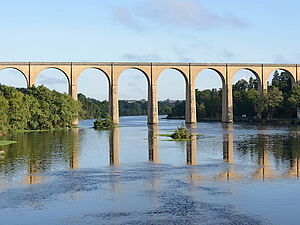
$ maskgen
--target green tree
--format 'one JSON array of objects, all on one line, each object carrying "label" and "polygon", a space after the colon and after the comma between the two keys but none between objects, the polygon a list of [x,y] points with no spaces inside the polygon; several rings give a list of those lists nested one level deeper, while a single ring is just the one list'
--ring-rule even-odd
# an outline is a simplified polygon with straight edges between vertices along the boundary
[{"label": "green tree", "polygon": [[288,98],[288,102],[291,108],[295,111],[296,111],[296,109],[300,107],[300,86],[294,86],[291,91],[290,97]]},{"label": "green tree", "polygon": [[249,84],[245,79],[242,79],[238,81],[233,85],[232,91],[234,92],[237,91],[244,91],[248,90]]},{"label": "green tree", "polygon": [[279,72],[277,69],[274,73],[274,75],[272,81],[272,86],[277,87],[283,94],[287,93],[291,90],[292,86],[292,81],[291,79],[292,75],[287,71],[283,71]]},{"label": "green tree", "polygon": [[276,87],[271,87],[267,93],[263,92],[258,95],[258,97],[255,102],[255,110],[256,112],[261,114],[268,119],[272,119],[273,115],[275,110],[279,108],[283,102],[283,95],[281,91]]},{"label": "green tree", "polygon": [[0,92],[0,106],[1,104],[0,111],[0,135],[1,133],[1,132],[5,132],[8,131],[9,127],[8,117],[9,103],[2,95],[2,92]]}]

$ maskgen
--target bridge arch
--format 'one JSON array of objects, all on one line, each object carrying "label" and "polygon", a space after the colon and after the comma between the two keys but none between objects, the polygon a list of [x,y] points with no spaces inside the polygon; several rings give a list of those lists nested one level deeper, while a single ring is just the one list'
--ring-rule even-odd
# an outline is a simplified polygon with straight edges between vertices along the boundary
[{"label": "bridge arch", "polygon": [[175,71],[180,73],[183,77],[186,83],[187,84],[189,80],[188,73],[188,71],[186,71],[183,69],[176,67],[163,67],[165,68],[161,68],[157,71],[155,72],[157,73],[153,75],[156,75],[155,78],[157,82],[161,75],[161,74],[165,73],[167,71]]},{"label": "bridge arch", "polygon": [[[225,84],[225,78],[219,70],[212,68],[202,68],[195,76],[195,89],[198,90],[195,94],[196,106],[196,115],[197,121],[201,120],[206,119],[222,120],[222,111],[225,109],[223,103],[225,100],[224,90]],[[211,104],[212,101],[215,104]]]},{"label": "bridge arch", "polygon": [[[147,102],[149,102],[148,98],[149,98],[150,81],[145,71],[139,68],[131,67],[124,70],[120,70],[120,73],[117,79],[118,83],[117,84],[118,88],[119,102],[119,116],[134,115],[138,116],[143,115],[148,115],[148,109],[149,107]],[[134,111],[130,112],[130,110],[131,109]]]},{"label": "bridge arch", "polygon": [[288,64],[265,64],[263,68],[263,85],[265,90],[267,90],[268,84],[268,82],[276,70],[281,70],[287,72],[290,76],[289,75],[292,85],[292,86],[296,84],[298,80],[297,77],[298,70],[297,69],[297,65],[290,64],[286,65]]},{"label": "bridge arch", "polygon": [[[110,78],[106,72],[100,68],[96,67],[90,67],[84,69],[80,72],[76,78],[76,82],[78,86],[78,92],[82,94],[87,94],[86,97],[90,97],[94,98],[98,100],[108,100],[109,91],[110,79]],[[105,86],[106,94],[104,97],[103,93],[98,92],[99,91],[98,90],[103,88],[103,86],[102,85],[100,89],[100,85],[102,84],[105,83]],[[81,84],[88,85],[88,89],[81,86]],[[94,91],[94,94],[89,93]],[[94,84],[94,86],[92,85],[90,84]],[[88,93],[85,92],[88,91]]]},{"label": "bridge arch", "polygon": [[217,69],[209,67],[205,68],[200,69],[202,70],[197,71],[193,79],[194,79],[194,83],[198,78],[199,80],[199,76],[204,73],[210,71],[208,72],[213,72],[218,75],[222,82],[222,88],[225,84],[225,78],[223,74]]},{"label": "bridge arch", "polygon": [[243,72],[241,71],[246,71],[243,73],[249,74],[249,72],[257,79],[258,85],[258,90],[261,91],[262,91],[263,87],[263,81],[262,66],[260,65],[246,66],[248,65],[230,65],[228,71],[229,69],[229,79],[228,83],[231,84],[235,81],[233,80]]},{"label": "bridge arch", "polygon": [[75,79],[76,79],[77,82],[78,80],[82,74],[83,74],[87,71],[94,70],[99,72],[103,74],[104,74],[110,84],[110,80],[111,80],[109,75],[108,75],[107,71],[106,71],[103,69],[99,67],[94,66],[92,67],[87,67],[83,69],[79,72],[78,73],[78,74]]},{"label": "bridge arch", "polygon": [[[168,77],[170,79],[168,79],[171,83],[173,80],[172,81],[172,76],[173,76],[177,78],[174,80],[180,81],[175,83],[178,84],[176,85],[181,84],[181,81],[178,80],[182,80],[179,77],[183,78],[184,82],[184,89],[186,90],[188,84],[188,80],[189,80],[186,74],[181,70],[177,68],[175,68],[169,67],[171,68],[162,69],[164,70],[160,71],[158,78],[157,76],[157,80],[158,86],[160,80],[164,79],[164,77]],[[174,87],[176,87],[175,85]],[[175,73],[175,76],[174,75]],[[178,75],[180,76],[177,76]]]},{"label": "bridge arch", "polygon": [[[25,84],[24,86],[25,88],[29,86],[29,82],[28,78],[24,72],[20,69],[15,67],[3,67],[5,68],[0,68],[0,84],[4,84],[5,85],[7,78],[7,76],[10,76],[11,79],[11,77],[10,75],[6,75],[6,74],[10,73],[14,73],[14,77],[13,80],[10,80],[8,84],[8,86],[13,86],[17,83],[19,83],[15,81],[15,77],[16,75],[19,79],[19,76],[25,79]],[[21,84],[22,80],[19,85],[17,86],[22,86]],[[5,79],[5,81],[3,83],[2,78],[3,80]],[[3,77],[5,76],[5,78]]]},{"label": "bridge arch", "polygon": [[[70,93],[71,85],[70,77],[68,75],[65,71],[60,68],[56,67],[45,67],[37,73],[36,72],[35,80],[34,84],[38,86],[39,85],[44,85],[50,89],[52,89],[56,90],[60,92]],[[66,88],[65,87],[64,89],[62,84],[66,79],[67,83]],[[65,80],[59,78],[64,76]],[[46,75],[50,73],[52,75]],[[45,80],[40,80],[43,79]]]},{"label": "bridge arch", "polygon": [[284,68],[278,67],[280,68],[274,69],[267,75],[267,80],[270,81],[271,81],[270,84],[271,84],[273,77],[275,72],[278,71],[282,71],[286,72],[289,76],[289,78],[291,82],[291,86],[292,88],[295,84],[296,86],[296,74],[294,74],[294,71]]},{"label": "bridge arch", "polygon": [[257,116],[257,114],[255,111],[254,101],[255,101],[257,95],[257,91],[262,92],[262,85],[261,78],[256,71],[250,68],[242,68],[238,70],[233,75],[231,80],[232,90],[233,113],[234,120],[238,120],[242,118],[253,118]]},{"label": "bridge arch", "polygon": [[150,75],[147,75],[151,72],[150,71],[146,71],[145,69],[138,67],[132,66],[128,66],[130,67],[121,67],[117,69],[117,73],[114,74],[115,77],[114,78],[118,81],[122,74],[123,76],[124,72],[132,70],[130,71],[138,71],[142,73],[145,77],[147,81],[148,84],[150,84],[151,79]]},{"label": "bridge arch", "polygon": [[[242,79],[247,79],[255,77],[255,78],[257,81],[257,90],[261,91],[262,89],[262,81],[261,77],[258,72],[254,69],[249,68],[245,67],[246,68],[241,68],[235,71],[231,78],[231,82],[232,84],[237,82],[238,81]],[[238,77],[242,75],[243,77]],[[244,73],[244,74],[241,73],[245,72]],[[237,78],[237,80],[234,79]]]},{"label": "bridge arch", "polygon": [[209,71],[210,72],[215,72],[220,78],[222,82],[222,85],[225,85],[226,80],[225,76],[226,70],[225,72],[225,67],[221,68],[221,70],[217,68],[211,67],[202,66],[200,67],[196,66],[192,66],[191,71],[192,71],[191,76],[191,83],[195,83],[201,73],[202,75],[203,71],[205,73]]},{"label": "bridge arch", "polygon": [[[183,71],[177,68],[171,68],[165,68],[159,71],[159,76],[157,76],[157,98],[160,102],[158,105],[158,115],[164,115],[175,116],[184,119],[188,120],[187,112],[189,112],[189,107],[188,103],[189,98],[188,87],[188,79]],[[164,107],[162,107],[162,100],[164,104],[163,103]],[[165,88],[169,86],[171,88]]]}]

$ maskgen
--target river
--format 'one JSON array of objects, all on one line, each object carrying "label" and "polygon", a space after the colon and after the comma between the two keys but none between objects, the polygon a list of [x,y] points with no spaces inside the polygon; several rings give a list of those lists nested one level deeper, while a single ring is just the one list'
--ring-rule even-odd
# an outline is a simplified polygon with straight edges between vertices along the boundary
[{"label": "river", "polygon": [[298,207],[300,200],[300,127],[292,126],[261,126],[241,124],[225,125],[221,123],[198,123],[196,127],[191,127],[192,132],[201,135],[187,142],[169,141],[169,137],[157,136],[161,134],[168,134],[181,124],[182,120],[168,120],[160,119],[159,126],[147,126],[145,116],[120,118],[120,127],[110,131],[97,131],[91,128],[93,120],[81,120],[78,129],[33,133],[17,133],[1,138],[1,140],[14,140],[18,143],[0,147],[6,154],[0,160],[0,216],[2,225],[65,224],[242,224],[299,224],[300,216]]}]

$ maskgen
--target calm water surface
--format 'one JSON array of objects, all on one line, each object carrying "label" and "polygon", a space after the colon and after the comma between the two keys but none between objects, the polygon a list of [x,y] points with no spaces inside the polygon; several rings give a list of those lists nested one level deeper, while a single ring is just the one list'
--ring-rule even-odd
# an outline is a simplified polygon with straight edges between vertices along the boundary
[{"label": "calm water surface", "polygon": [[80,129],[56,131],[52,132],[15,134],[1,139],[17,140],[17,144],[1,147],[6,153],[0,160],[0,225],[21,224],[137,224],[299,224],[300,218],[299,210],[300,194],[300,127],[253,126],[237,124],[224,126],[220,123],[200,123],[190,129],[201,136],[188,142],[166,141],[170,139],[157,134],[167,134],[181,124],[181,120],[160,120],[159,126],[146,126],[146,117],[121,117],[120,127],[110,131],[97,131],[91,128],[93,120],[80,121]]}]

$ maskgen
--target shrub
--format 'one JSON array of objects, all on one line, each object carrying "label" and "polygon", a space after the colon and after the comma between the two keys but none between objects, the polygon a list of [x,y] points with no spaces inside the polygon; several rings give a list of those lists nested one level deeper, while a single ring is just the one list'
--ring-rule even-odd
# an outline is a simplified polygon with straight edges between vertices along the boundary
[{"label": "shrub", "polygon": [[102,118],[96,120],[94,123],[94,129],[101,130],[105,130],[114,128],[115,126],[114,122],[109,118],[108,117],[104,119],[100,119]]},{"label": "shrub", "polygon": [[177,127],[176,131],[171,135],[171,138],[178,140],[181,139],[190,139],[191,137],[191,135],[189,131],[184,125],[183,123],[181,126]]}]

